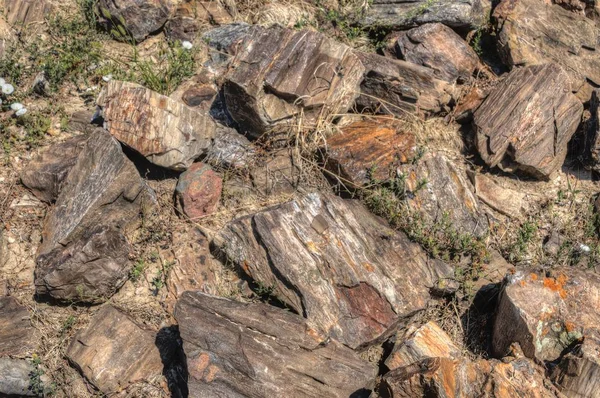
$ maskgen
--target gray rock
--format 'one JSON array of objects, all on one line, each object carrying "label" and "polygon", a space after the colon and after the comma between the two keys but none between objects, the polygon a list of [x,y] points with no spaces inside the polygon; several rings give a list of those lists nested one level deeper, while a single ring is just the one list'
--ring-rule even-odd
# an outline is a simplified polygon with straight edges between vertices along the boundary
[{"label": "gray rock", "polygon": [[169,16],[169,6],[170,2],[166,0],[99,0],[97,4],[97,13],[100,25],[103,25],[108,32],[114,32],[113,36],[124,41],[142,42],[147,36],[160,30],[166,22]]},{"label": "gray rock", "polygon": [[35,330],[32,326],[27,308],[21,305],[12,297],[0,297],[0,357],[5,356],[23,356],[30,355],[36,344]]},{"label": "gray rock", "polygon": [[206,162],[218,165],[225,168],[242,168],[247,167],[255,152],[251,146],[250,142],[245,136],[238,133],[235,129],[218,125],[215,137],[208,151],[206,158]]},{"label": "gray rock", "polygon": [[0,358],[0,396],[12,397],[16,396],[35,397],[39,396],[31,388],[31,374],[34,370],[33,366],[28,360],[5,358]]}]

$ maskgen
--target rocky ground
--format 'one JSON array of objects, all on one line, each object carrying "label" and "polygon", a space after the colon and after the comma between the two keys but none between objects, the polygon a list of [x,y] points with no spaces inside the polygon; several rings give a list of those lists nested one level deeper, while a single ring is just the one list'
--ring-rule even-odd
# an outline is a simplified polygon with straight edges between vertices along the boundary
[{"label": "rocky ground", "polygon": [[600,12],[595,0],[415,0],[336,1],[266,0],[1,0],[0,39],[0,157],[0,396],[71,397],[600,397],[600,230],[597,174],[600,170]]}]

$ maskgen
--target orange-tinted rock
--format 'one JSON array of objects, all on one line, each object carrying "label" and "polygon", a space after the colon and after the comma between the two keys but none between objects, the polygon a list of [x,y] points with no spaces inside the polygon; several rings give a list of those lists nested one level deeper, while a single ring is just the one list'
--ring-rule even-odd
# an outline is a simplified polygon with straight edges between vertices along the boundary
[{"label": "orange-tinted rock", "polygon": [[490,91],[477,86],[475,86],[461,97],[458,102],[453,111],[455,118],[458,123],[466,123],[471,121],[473,114],[483,102],[489,93]]},{"label": "orange-tinted rock", "polygon": [[392,120],[380,119],[375,119],[356,122],[342,128],[340,132],[328,138],[326,151],[323,155],[327,169],[334,174],[342,178],[344,184],[349,183],[355,186],[359,186],[369,183],[370,179],[384,181],[394,176],[395,170],[399,164],[408,162],[414,158],[416,146],[414,134],[402,128],[400,124]]},{"label": "orange-tinted rock", "polygon": [[194,163],[188,170],[181,174],[175,192],[179,211],[187,217],[191,219],[199,218],[212,213],[217,209],[222,190],[222,178],[207,165],[203,163]]}]

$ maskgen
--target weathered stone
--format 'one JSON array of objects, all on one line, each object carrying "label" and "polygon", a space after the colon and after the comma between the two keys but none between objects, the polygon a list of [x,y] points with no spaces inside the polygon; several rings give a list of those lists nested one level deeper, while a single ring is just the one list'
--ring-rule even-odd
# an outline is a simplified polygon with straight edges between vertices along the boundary
[{"label": "weathered stone", "polygon": [[31,379],[31,375],[35,370],[30,361],[20,359],[0,358],[0,396],[7,397],[36,397],[42,395],[32,390]]},{"label": "weathered stone", "polygon": [[195,163],[186,171],[180,175],[175,191],[177,207],[180,213],[191,219],[196,219],[215,212],[218,206],[222,188],[222,178],[207,165],[203,163]]},{"label": "weathered stone", "polygon": [[142,214],[147,212],[155,202],[154,195],[141,178],[136,168],[124,155],[118,142],[105,131],[99,129],[91,134],[65,181],[56,203],[47,216],[43,232],[43,241],[38,250],[38,257],[35,275],[37,294],[47,294],[59,299],[97,302],[107,298],[126,280],[122,277],[127,274],[127,242],[124,235],[140,222]]},{"label": "weathered stone", "polygon": [[123,313],[108,304],[94,316],[86,329],[79,331],[71,341],[66,353],[66,357],[81,373],[86,379],[103,393],[109,395],[122,391],[132,384],[138,382],[148,381],[161,377],[163,366],[158,348],[155,343],[156,333],[143,329],[136,324]]},{"label": "weathered stone", "polygon": [[417,244],[412,243],[402,234],[391,229],[357,202],[312,193],[296,200],[235,220],[226,226],[215,240],[231,261],[257,282],[272,289],[274,294],[291,308],[306,317],[310,325],[349,346],[355,348],[385,336],[402,318],[423,308],[429,297],[429,289],[440,276],[445,277],[452,273],[451,268],[442,262],[429,259]]},{"label": "weathered stone", "polygon": [[406,61],[433,69],[435,77],[452,83],[458,80],[465,81],[471,77],[479,65],[479,58],[472,48],[457,34],[451,29],[441,23],[433,23],[424,25],[401,33],[397,41],[397,54]]},{"label": "weathered stone", "polygon": [[247,166],[255,154],[255,151],[246,137],[240,134],[234,129],[219,125],[216,131],[216,135],[208,152],[206,158],[206,162],[218,165],[225,168],[243,168]]},{"label": "weathered stone", "polygon": [[429,152],[413,164],[401,166],[398,171],[405,177],[406,200],[411,209],[417,212],[425,222],[432,224],[438,222],[443,222],[447,219],[451,224],[452,228],[461,233],[480,235],[485,234],[488,229],[487,218],[481,209],[473,191],[473,188],[464,172],[460,170],[442,154],[435,152]]},{"label": "weathered stone", "polygon": [[520,170],[540,179],[548,179],[551,174],[562,166],[567,153],[567,145],[580,123],[583,107],[579,101],[568,90],[568,75],[556,64],[546,64],[519,68],[512,71],[505,80],[494,89],[475,113],[473,122],[476,133],[476,144],[481,157],[491,167],[498,166],[507,171]]},{"label": "weathered stone", "polygon": [[100,24],[104,26],[107,31],[112,33],[114,37],[126,41],[130,41],[141,42],[151,34],[160,30],[168,19],[169,15],[169,2],[165,0],[98,0],[96,13],[97,13]]},{"label": "weathered stone", "polygon": [[325,167],[335,176],[341,178],[341,183],[350,188],[358,187],[374,180],[385,181],[395,174],[396,168],[399,164],[408,162],[416,156],[416,146],[415,137],[413,133],[394,120],[384,118],[354,122],[342,128],[340,132],[328,138],[326,148],[323,152]]},{"label": "weathered stone", "polygon": [[433,115],[442,111],[452,98],[452,88],[448,83],[435,78],[433,70],[404,61],[387,58],[376,54],[366,53],[357,53],[365,68],[364,78],[360,85],[360,95],[355,103],[360,110],[399,116],[406,116],[407,112],[427,116]]},{"label": "weathered stone", "polygon": [[51,9],[51,5],[45,0],[4,0],[4,9],[7,22],[13,26],[24,26],[36,23],[43,23]]},{"label": "weathered stone", "polygon": [[585,16],[586,3],[584,1],[576,0],[552,0],[553,3],[558,5],[565,9],[579,14]]},{"label": "weathered stone", "polygon": [[526,66],[553,62],[562,66],[568,77],[569,88],[574,92],[579,92],[578,97],[585,101],[589,100],[591,93],[586,80],[596,86],[600,85],[600,60],[597,56],[597,52],[600,35],[600,29],[592,20],[568,11],[559,6],[536,0],[504,0],[494,9],[494,17],[498,31],[498,43],[500,55],[508,66]]},{"label": "weathered stone", "polygon": [[589,154],[591,162],[592,168],[596,173],[600,173],[600,89],[595,89],[592,95],[589,108],[591,116],[587,123],[586,140],[586,150],[589,150]]},{"label": "weathered stone", "polygon": [[292,151],[282,150],[274,154],[270,154],[263,158],[255,158],[254,163],[249,172],[252,182],[252,186],[259,194],[264,196],[284,194],[295,192],[301,177],[300,160]]},{"label": "weathered stone", "polygon": [[197,38],[203,28],[212,24],[218,25],[232,23],[233,19],[229,12],[225,9],[220,1],[206,1],[186,0],[179,4],[173,15],[167,23],[165,27],[165,33],[168,38],[173,40],[188,41],[192,41]]},{"label": "weathered stone", "polygon": [[471,123],[473,117],[473,113],[478,109],[488,95],[490,90],[487,88],[483,88],[476,86],[474,86],[459,98],[456,105],[453,110],[454,117],[457,122],[463,124]]},{"label": "weathered stone", "polygon": [[523,217],[523,209],[525,202],[525,194],[512,189],[503,187],[497,183],[494,179],[483,174],[477,173],[473,173],[471,180],[472,180],[477,198],[494,210],[502,214],[512,218],[519,219]]},{"label": "weathered stone", "polygon": [[475,29],[485,24],[489,15],[490,7],[489,1],[483,0],[373,0],[363,17],[359,18],[358,23],[365,26],[387,27],[397,29],[405,29],[428,23],[440,23],[455,28],[462,28]]},{"label": "weathered stone", "polygon": [[600,356],[598,348],[600,339],[600,315],[596,310],[600,304],[600,278],[595,272],[571,267],[567,269],[556,269],[552,271],[554,276],[547,276],[543,273],[520,271],[508,278],[507,284],[501,297],[493,332],[492,347],[494,355],[503,355],[514,341],[519,343],[527,357],[543,362],[557,361],[560,365],[554,370],[553,377],[566,395],[570,397],[593,396],[592,392],[596,393],[600,387],[600,382],[597,376],[600,372]]},{"label": "weathered stone", "polygon": [[148,160],[157,165],[175,170],[184,170],[192,164],[194,160],[205,153],[215,135],[216,124],[206,112],[199,112],[167,97],[136,84],[112,80],[107,85],[98,99],[98,105],[103,108],[104,126],[115,138],[145,156]]},{"label": "weathered stone", "polygon": [[31,324],[29,314],[27,308],[21,305],[12,297],[0,297],[0,357],[7,356],[25,356],[31,353],[35,345],[35,338],[34,336],[35,330]]},{"label": "weathered stone", "polygon": [[201,86],[193,87],[185,91],[182,96],[182,99],[185,104],[191,107],[196,107],[200,106],[204,103],[212,103],[217,94],[217,93],[213,87],[209,85],[203,85]]},{"label": "weathered stone", "polygon": [[208,37],[209,45],[223,46],[235,53],[225,78],[223,89],[228,110],[234,120],[253,137],[257,138],[275,125],[301,115],[306,126],[315,123],[317,119],[332,114],[338,114],[346,112],[356,97],[363,74],[363,67],[351,48],[314,31],[296,31],[275,27],[267,29],[257,26],[233,30],[226,26],[222,33],[214,32]]},{"label": "weathered stone", "polygon": [[87,136],[75,136],[60,143],[53,145],[44,152],[30,162],[23,170],[21,177],[22,183],[29,188],[38,199],[50,203],[57,199],[62,185],[71,169],[75,164],[79,155],[86,143]]},{"label": "weathered stone", "polygon": [[197,292],[185,292],[177,304],[175,313],[186,354],[189,374],[189,392],[191,397],[246,397],[250,398],[285,397],[348,397],[367,392],[377,373],[376,366],[361,359],[356,353],[334,341],[329,341],[315,330],[300,316],[278,308],[261,303],[242,303]]}]

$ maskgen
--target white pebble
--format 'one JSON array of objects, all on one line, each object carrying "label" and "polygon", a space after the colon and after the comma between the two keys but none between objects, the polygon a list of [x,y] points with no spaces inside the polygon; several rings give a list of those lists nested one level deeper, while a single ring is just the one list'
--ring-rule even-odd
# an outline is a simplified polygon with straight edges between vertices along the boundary
[{"label": "white pebble", "polygon": [[18,111],[24,108],[23,104],[17,102],[10,105],[11,109],[15,111]]},{"label": "white pebble", "polygon": [[183,41],[181,44],[184,49],[188,50],[192,49],[193,45],[190,41]]},{"label": "white pebble", "polygon": [[10,84],[6,83],[2,85],[2,93],[9,95],[13,93],[14,91],[14,87]]}]

